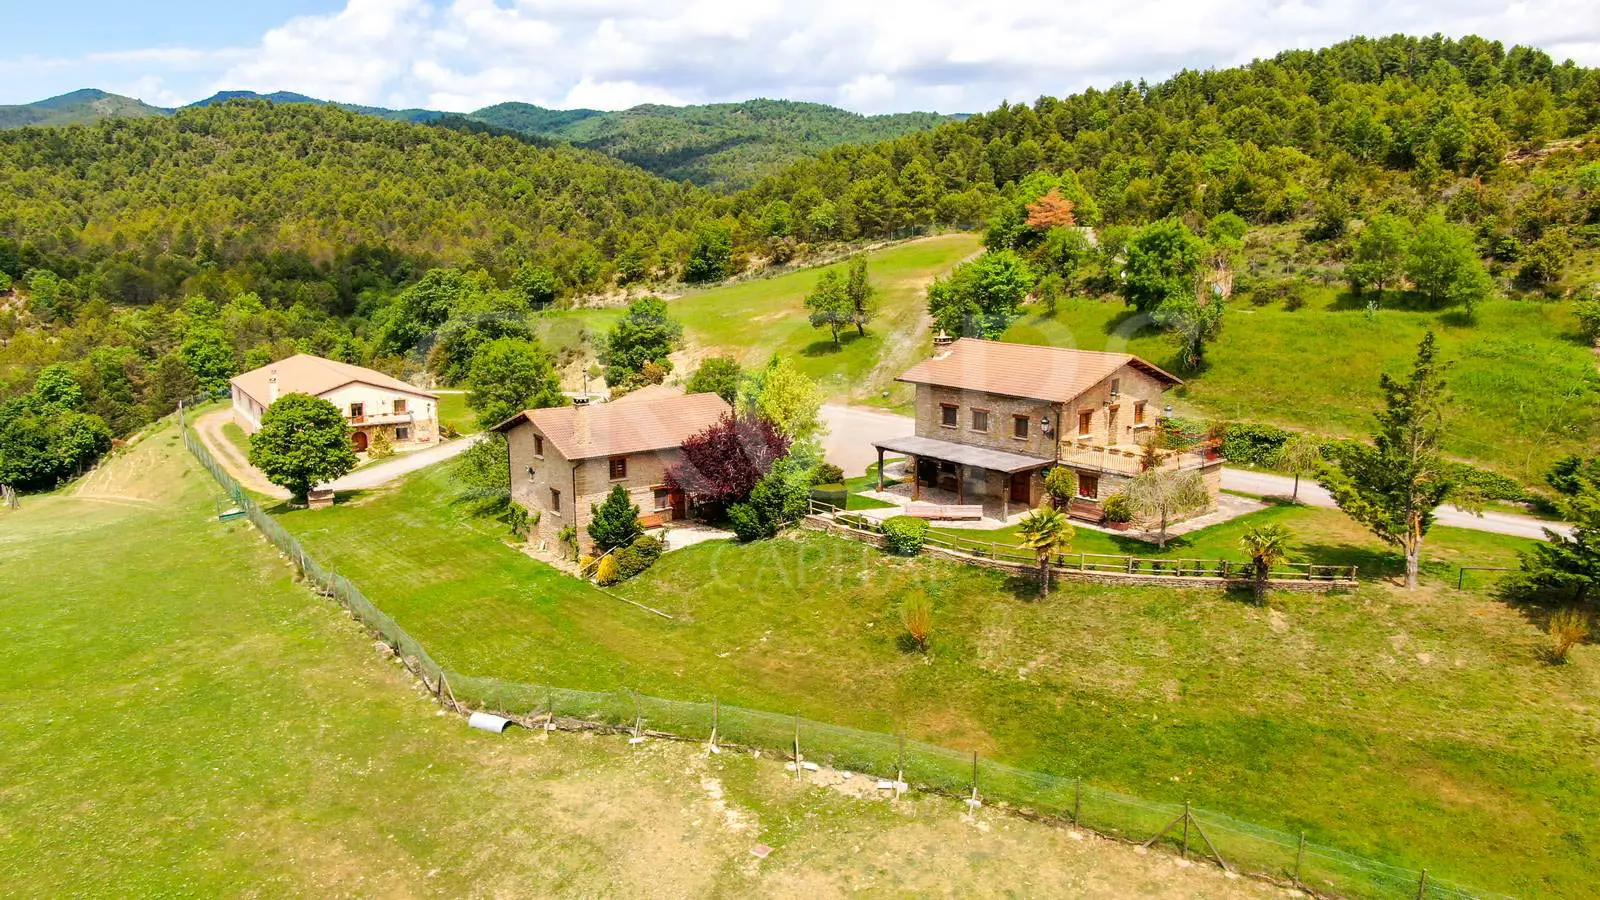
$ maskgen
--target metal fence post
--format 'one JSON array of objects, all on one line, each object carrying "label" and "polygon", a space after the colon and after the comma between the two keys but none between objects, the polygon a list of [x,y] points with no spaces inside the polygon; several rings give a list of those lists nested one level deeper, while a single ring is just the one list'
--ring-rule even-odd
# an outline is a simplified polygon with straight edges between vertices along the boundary
[{"label": "metal fence post", "polygon": [[797,781],[802,780],[802,773],[800,743],[800,716],[796,714],[794,720],[794,736],[793,741],[794,753],[794,763]]},{"label": "metal fence post", "polygon": [[978,806],[981,802],[979,791],[979,757],[977,751],[973,751],[972,762],[973,767],[972,776],[972,795],[969,802],[974,807]]},{"label": "metal fence post", "polygon": [[1078,777],[1075,783],[1075,793],[1072,817],[1072,823],[1074,827],[1078,827],[1080,822],[1082,791],[1082,778]]},{"label": "metal fence post", "polygon": [[1190,803],[1187,799],[1184,806],[1183,825],[1181,855],[1186,861],[1189,847],[1189,837],[1190,823],[1192,815],[1191,810]]},{"label": "metal fence post", "polygon": [[1306,834],[1304,830],[1300,830],[1299,841],[1293,878],[1294,883],[1298,885],[1301,881],[1302,866],[1306,842]]},{"label": "metal fence post", "polygon": [[1425,868],[1421,870],[1419,882],[1419,887],[1417,895],[1418,900],[1425,900],[1427,893],[1427,871]]}]

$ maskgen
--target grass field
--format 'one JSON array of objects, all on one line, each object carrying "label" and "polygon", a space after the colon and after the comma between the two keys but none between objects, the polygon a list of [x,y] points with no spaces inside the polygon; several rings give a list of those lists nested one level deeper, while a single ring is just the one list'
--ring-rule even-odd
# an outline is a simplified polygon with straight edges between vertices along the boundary
[{"label": "grass field", "polygon": [[[803,371],[820,382],[831,398],[865,400],[879,399],[894,377],[925,351],[925,288],[933,279],[980,249],[977,235],[957,233],[921,239],[868,253],[870,279],[879,292],[882,312],[864,336],[842,335],[842,348],[835,348],[828,331],[810,326],[802,302],[824,270],[838,266],[812,268],[685,295],[668,303],[673,316],[684,324],[687,349],[678,362],[679,375],[687,376],[701,357],[722,354],[734,355],[747,365],[762,364],[775,352],[792,358]],[[551,311],[536,320],[545,345],[558,349],[590,344],[605,334],[621,314],[621,308]]]},{"label": "grass field", "polygon": [[[951,563],[890,558],[860,544],[805,531],[749,546],[715,542],[670,555],[620,592],[676,616],[661,620],[558,574],[502,544],[499,530],[469,518],[445,469],[421,471],[392,492],[281,518],[319,557],[351,577],[449,667],[507,679],[721,701],[916,737],[1158,800],[1195,802],[1264,824],[1479,886],[1527,895],[1570,895],[1600,876],[1590,849],[1600,842],[1600,785],[1591,738],[1600,724],[1600,662],[1588,646],[1566,667],[1549,666],[1539,625],[1478,590],[1453,590],[1454,564],[1504,565],[1523,541],[1436,528],[1422,589],[1411,595],[1371,580],[1397,572],[1396,558],[1334,512],[1286,507],[1270,512],[1297,530],[1297,554],[1360,564],[1369,583],[1350,595],[1284,596],[1270,612],[1214,592],[1065,585],[1042,603],[1032,581]],[[927,590],[935,599],[933,650],[926,658],[901,650],[898,602],[911,590]],[[1193,544],[1220,552],[1234,537],[1220,529]]]},{"label": "grass field", "polygon": [[438,419],[442,426],[454,427],[461,434],[474,433],[480,429],[475,412],[467,406],[465,393],[443,393],[439,395],[437,410]]},{"label": "grass field", "polygon": [[[1372,319],[1334,291],[1312,291],[1312,303],[1292,313],[1277,305],[1256,308],[1242,302],[1230,308],[1223,334],[1210,353],[1208,368],[1177,391],[1179,408],[1229,420],[1270,422],[1336,436],[1362,437],[1371,429],[1371,412],[1381,401],[1379,374],[1408,372],[1422,334],[1431,327],[1438,335],[1444,358],[1454,363],[1447,377],[1456,402],[1445,444],[1447,451],[1535,484],[1558,456],[1591,448],[1600,437],[1600,377],[1594,354],[1573,340],[1576,327],[1567,304],[1498,300],[1483,305],[1475,325],[1460,325],[1450,313],[1383,309]],[[1015,322],[1005,340],[1132,352],[1168,367],[1176,367],[1171,339],[1144,329],[1121,302],[1081,299],[1063,304],[1054,318],[1032,313]]]},{"label": "grass field", "polygon": [[[845,895],[866,889],[893,894],[1205,897],[1268,897],[1276,892],[1105,841],[1086,841],[989,810],[969,818],[955,801],[914,797],[893,806],[794,783],[775,762],[730,753],[708,760],[699,747],[579,735],[484,734],[441,712],[335,605],[291,582],[290,569],[247,524],[212,518],[213,486],[168,425],[69,491],[25,498],[20,511],[0,511],[0,633],[5,643],[0,689],[0,881],[7,897],[334,896],[448,897]],[[749,854],[757,842],[776,848],[764,862]]]}]

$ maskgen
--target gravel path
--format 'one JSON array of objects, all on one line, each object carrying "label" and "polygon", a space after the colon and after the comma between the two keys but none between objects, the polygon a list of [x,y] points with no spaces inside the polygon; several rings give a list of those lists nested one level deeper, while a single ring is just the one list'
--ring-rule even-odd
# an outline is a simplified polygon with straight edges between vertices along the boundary
[{"label": "gravel path", "polygon": [[[876,452],[871,444],[873,440],[914,433],[914,421],[911,417],[870,409],[830,404],[822,406],[821,415],[829,430],[823,441],[826,458],[844,469],[847,476],[857,476],[876,461]],[[1541,540],[1547,527],[1564,534],[1570,533],[1570,526],[1515,514],[1491,511],[1478,516],[1448,504],[1437,511],[1436,520],[1440,525]],[[1258,496],[1290,496],[1294,479],[1286,476],[1224,467],[1222,477],[1222,488]],[[1311,479],[1301,479],[1299,500],[1309,505],[1332,508],[1337,506],[1326,490]]]}]

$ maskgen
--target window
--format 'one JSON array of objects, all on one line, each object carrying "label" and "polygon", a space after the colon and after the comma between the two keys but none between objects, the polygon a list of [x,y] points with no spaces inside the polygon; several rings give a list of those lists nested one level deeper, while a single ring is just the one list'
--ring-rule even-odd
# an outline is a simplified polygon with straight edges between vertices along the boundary
[{"label": "window", "polygon": [[989,428],[989,410],[973,409],[971,412],[971,426],[972,430],[980,432],[988,432]]},{"label": "window", "polygon": [[1098,498],[1098,475],[1079,472],[1078,477],[1078,494],[1080,498],[1093,500]]},{"label": "window", "polygon": [[1108,440],[1112,443],[1116,443],[1119,407],[1113,406],[1108,409],[1107,416]]},{"label": "window", "polygon": [[397,426],[396,431],[396,439],[403,441],[410,439],[410,429],[406,426]]},{"label": "window", "polygon": [[654,504],[655,511],[665,511],[671,509],[671,493],[669,489],[664,487],[658,487],[653,490]]},{"label": "window", "polygon": [[1146,402],[1141,400],[1134,403],[1133,412],[1133,421],[1135,426],[1141,425],[1145,424],[1145,410]]},{"label": "window", "polygon": [[352,402],[350,405],[350,417],[355,420],[359,421],[364,418],[364,404],[360,402]]},{"label": "window", "polygon": [[1078,412],[1078,436],[1088,438],[1092,432],[1092,420],[1093,415],[1092,410],[1086,410]]},{"label": "window", "polygon": [[403,398],[396,398],[393,402],[393,414],[400,415],[407,413],[407,401]]},{"label": "window", "polygon": [[627,461],[626,457],[614,457],[609,460],[609,476],[611,480],[620,480],[627,478]]},{"label": "window", "polygon": [[555,489],[550,489],[550,505],[553,512],[561,512],[561,494],[559,490]]},{"label": "window", "polygon": [[941,422],[941,426],[953,428],[957,427],[958,421],[958,406],[950,404],[940,404]]},{"label": "window", "polygon": [[1013,437],[1026,439],[1029,435],[1030,420],[1028,416],[1017,415],[1013,417]]},{"label": "window", "polygon": [[1113,378],[1110,383],[1110,393],[1112,397],[1116,397],[1120,395],[1120,379]]},{"label": "window", "polygon": [[533,437],[534,447],[534,455],[542,459],[544,455],[544,440],[542,435],[535,434]]}]

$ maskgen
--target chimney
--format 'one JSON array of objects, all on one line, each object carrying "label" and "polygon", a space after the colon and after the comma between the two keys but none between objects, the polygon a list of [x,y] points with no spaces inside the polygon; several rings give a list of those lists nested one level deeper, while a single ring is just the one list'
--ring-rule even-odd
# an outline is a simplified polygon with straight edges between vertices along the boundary
[{"label": "chimney", "polygon": [[942,330],[933,337],[933,359],[943,359],[949,356],[952,351],[955,339]]},{"label": "chimney", "polygon": [[590,399],[587,395],[573,398],[574,410],[574,439],[576,444],[582,448],[591,445],[590,421],[588,412]]},{"label": "chimney", "polygon": [[275,368],[269,372],[268,393],[268,406],[273,403],[279,398],[279,387],[277,374]]}]

